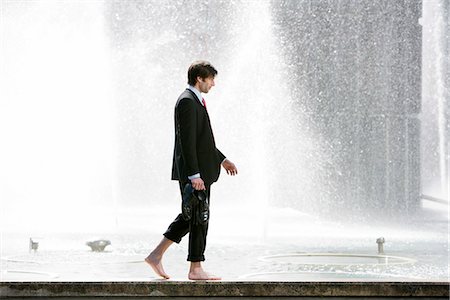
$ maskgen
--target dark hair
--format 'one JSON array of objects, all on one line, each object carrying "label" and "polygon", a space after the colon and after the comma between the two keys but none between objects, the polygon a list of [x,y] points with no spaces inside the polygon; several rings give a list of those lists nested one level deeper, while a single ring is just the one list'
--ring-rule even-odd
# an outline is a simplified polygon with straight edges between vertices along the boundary
[{"label": "dark hair", "polygon": [[188,84],[192,86],[194,86],[195,85],[197,81],[197,77],[201,77],[203,79],[210,77],[215,77],[218,73],[216,69],[207,61],[196,61],[191,64],[191,65],[188,70]]}]

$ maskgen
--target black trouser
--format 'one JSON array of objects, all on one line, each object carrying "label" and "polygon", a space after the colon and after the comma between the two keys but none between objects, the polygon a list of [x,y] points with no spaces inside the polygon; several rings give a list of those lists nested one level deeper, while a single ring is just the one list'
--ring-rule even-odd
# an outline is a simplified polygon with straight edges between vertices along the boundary
[{"label": "black trouser", "polygon": [[[193,224],[192,219],[189,221],[185,221],[180,213],[170,225],[164,235],[167,239],[171,240],[176,243],[180,243],[181,239],[189,232],[188,256],[187,260],[192,262],[205,261],[204,253],[206,244],[206,239],[208,228],[208,221],[204,224]],[[206,186],[206,198],[209,204],[210,198],[210,186]],[[183,189],[185,184],[180,182],[180,187],[181,197],[183,194]]]}]

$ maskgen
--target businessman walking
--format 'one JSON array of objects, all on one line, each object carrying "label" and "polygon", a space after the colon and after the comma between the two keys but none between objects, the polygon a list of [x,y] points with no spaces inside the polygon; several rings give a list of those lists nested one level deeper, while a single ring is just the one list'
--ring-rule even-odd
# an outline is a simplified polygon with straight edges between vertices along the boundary
[{"label": "businessman walking", "polygon": [[[188,68],[188,88],[179,96],[175,108],[175,142],[172,171],[172,179],[179,181],[180,189],[182,197],[185,185],[190,182],[195,190],[205,192],[207,204],[209,201],[211,185],[218,180],[221,166],[226,170],[227,174],[234,176],[238,173],[236,166],[220,151],[216,147],[207,108],[202,93],[207,93],[215,84],[214,79],[218,72],[208,61],[196,61]],[[148,256],[145,260],[157,274],[165,279],[169,278],[162,265],[162,256],[173,242],[178,243],[189,231],[188,255],[187,260],[191,262],[188,278],[192,280],[220,280],[221,278],[210,274],[203,270],[201,262],[205,260],[204,254],[208,229],[208,221],[199,223],[192,219],[186,222],[181,212],[169,226],[161,242]]]}]

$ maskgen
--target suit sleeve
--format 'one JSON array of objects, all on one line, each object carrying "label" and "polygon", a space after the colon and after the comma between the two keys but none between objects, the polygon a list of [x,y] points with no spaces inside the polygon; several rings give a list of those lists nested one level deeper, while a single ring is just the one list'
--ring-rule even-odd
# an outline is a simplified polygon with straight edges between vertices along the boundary
[{"label": "suit sleeve", "polygon": [[219,160],[219,164],[221,164],[226,157],[220,150],[216,148],[218,154]]},{"label": "suit sleeve", "polygon": [[197,141],[197,127],[196,116],[195,103],[189,99],[183,99],[179,101],[177,109],[177,114],[178,120],[181,151],[186,167],[187,174],[188,176],[196,174],[200,172],[199,170],[196,145]]}]

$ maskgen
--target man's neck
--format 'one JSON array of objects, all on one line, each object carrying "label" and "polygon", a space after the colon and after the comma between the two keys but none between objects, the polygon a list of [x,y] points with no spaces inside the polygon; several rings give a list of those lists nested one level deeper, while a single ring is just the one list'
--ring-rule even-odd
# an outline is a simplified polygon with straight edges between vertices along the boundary
[{"label": "man's neck", "polygon": [[200,91],[197,87],[189,85],[189,87],[194,93],[200,102],[201,102],[203,97],[202,96]]},{"label": "man's neck", "polygon": [[200,85],[199,87],[198,81],[194,87],[200,92],[201,92]]}]

